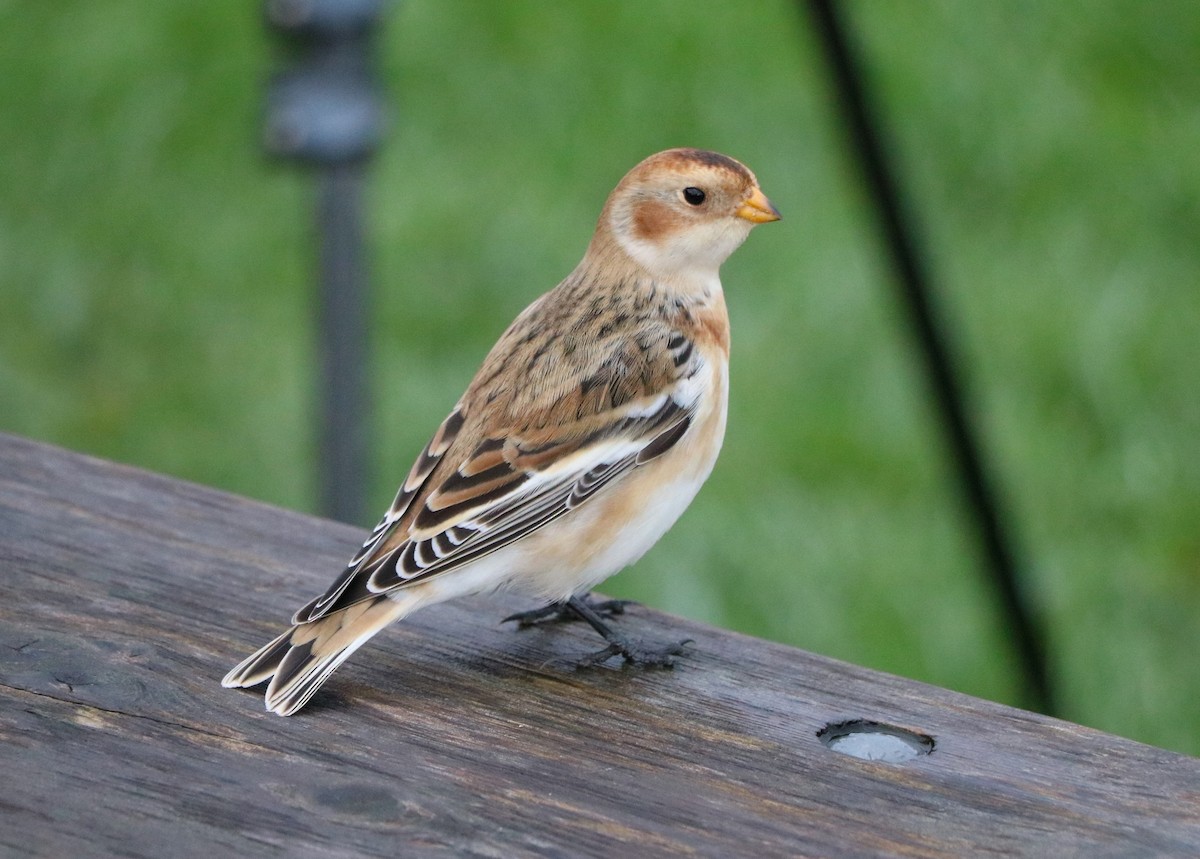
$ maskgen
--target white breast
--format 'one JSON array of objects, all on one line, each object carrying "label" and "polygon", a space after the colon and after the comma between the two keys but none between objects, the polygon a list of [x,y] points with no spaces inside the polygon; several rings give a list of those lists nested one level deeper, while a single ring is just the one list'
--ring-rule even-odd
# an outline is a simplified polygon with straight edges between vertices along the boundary
[{"label": "white breast", "polygon": [[696,415],[687,434],[667,454],[637,469],[560,522],[565,526],[554,533],[547,529],[546,540],[531,539],[529,549],[535,553],[538,570],[528,581],[543,598],[560,599],[591,588],[642,557],[682,515],[710,474],[723,441],[727,411],[728,371],[726,362],[709,362],[693,380],[701,388]]}]

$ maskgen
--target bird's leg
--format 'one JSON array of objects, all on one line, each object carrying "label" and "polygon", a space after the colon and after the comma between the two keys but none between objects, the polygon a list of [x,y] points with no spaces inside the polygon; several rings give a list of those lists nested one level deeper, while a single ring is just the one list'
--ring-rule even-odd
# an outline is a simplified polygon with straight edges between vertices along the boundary
[{"label": "bird's leg", "polygon": [[620,635],[605,623],[600,614],[584,599],[572,596],[563,606],[590,625],[608,641],[608,647],[586,657],[580,661],[580,666],[593,666],[601,664],[614,656],[622,656],[625,661],[633,664],[654,667],[672,667],[675,661],[674,657],[683,653],[687,644],[691,643],[690,639],[657,649],[652,649],[636,643]]},{"label": "bird's leg", "polygon": [[[581,615],[571,609],[569,600],[549,604],[540,608],[516,613],[504,618],[501,622],[516,622],[523,629],[534,625],[573,622],[583,619]],[[590,599],[590,594],[580,598],[572,597],[587,605],[599,617],[611,617],[623,614],[627,605],[633,604],[632,600],[615,600],[595,601]]]}]

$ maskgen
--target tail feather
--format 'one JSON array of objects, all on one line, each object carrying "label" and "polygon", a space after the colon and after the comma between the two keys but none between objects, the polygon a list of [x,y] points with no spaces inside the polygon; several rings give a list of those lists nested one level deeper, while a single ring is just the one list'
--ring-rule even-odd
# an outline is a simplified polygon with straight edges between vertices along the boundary
[{"label": "tail feather", "polygon": [[221,680],[224,687],[248,687],[270,680],[265,697],[267,709],[282,715],[290,715],[303,707],[335,669],[356,650],[383,628],[408,613],[412,607],[405,602],[379,597],[330,614],[311,622],[294,626],[237,665]]},{"label": "tail feather", "polygon": [[222,687],[233,688],[252,687],[268,680],[274,675],[279,665],[289,651],[291,637],[297,628],[293,627],[252,654],[228,672],[222,680]]}]

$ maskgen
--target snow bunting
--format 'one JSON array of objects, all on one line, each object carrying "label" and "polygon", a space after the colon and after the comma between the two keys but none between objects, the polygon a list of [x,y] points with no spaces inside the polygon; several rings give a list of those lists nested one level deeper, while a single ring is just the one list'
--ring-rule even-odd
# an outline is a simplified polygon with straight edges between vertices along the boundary
[{"label": "snow bunting", "polygon": [[611,192],[582,261],[568,277],[522,312],[494,346],[468,388],[417,459],[387,513],[330,589],[295,613],[291,628],[239,664],[222,680],[225,687],[246,687],[268,681],[266,708],[284,716],[298,711],[342,662],[382,628],[419,608],[456,597],[512,587],[552,605],[508,618],[526,625],[552,619],[584,619],[606,638],[608,647],[584,661],[595,664],[616,656],[641,664],[669,666],[687,641],[654,650],[617,634],[602,616],[621,613],[621,602],[592,603],[586,597],[593,586],[640,558],[665,533],[689,504],[714,466],[726,426],[729,326],[718,269],[757,224],[780,218],[748,168],[725,155],[694,149],[673,149],[651,156],[632,169]]}]

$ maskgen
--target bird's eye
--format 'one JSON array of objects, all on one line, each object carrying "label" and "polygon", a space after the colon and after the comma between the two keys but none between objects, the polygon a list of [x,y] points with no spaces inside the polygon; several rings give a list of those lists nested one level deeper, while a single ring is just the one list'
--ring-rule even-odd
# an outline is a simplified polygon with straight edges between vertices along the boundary
[{"label": "bird's eye", "polygon": [[699,206],[705,201],[706,195],[704,191],[695,187],[688,187],[682,190],[683,199],[692,206]]}]

